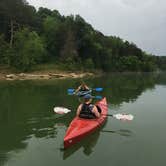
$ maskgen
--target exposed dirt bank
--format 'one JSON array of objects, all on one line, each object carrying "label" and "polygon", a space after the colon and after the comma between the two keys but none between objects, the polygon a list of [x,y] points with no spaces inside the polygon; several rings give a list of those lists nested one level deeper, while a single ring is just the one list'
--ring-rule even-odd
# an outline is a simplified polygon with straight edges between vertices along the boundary
[{"label": "exposed dirt bank", "polygon": [[85,73],[80,73],[68,72],[70,73],[60,72],[56,73],[50,72],[52,73],[48,72],[49,73],[41,72],[35,72],[33,73],[19,73],[15,74],[17,73],[12,74],[14,73],[9,74],[5,73],[0,73],[0,80],[33,80],[46,79],[44,80],[53,79],[57,79],[74,78],[82,78],[86,76],[93,76],[96,74],[87,72]]}]

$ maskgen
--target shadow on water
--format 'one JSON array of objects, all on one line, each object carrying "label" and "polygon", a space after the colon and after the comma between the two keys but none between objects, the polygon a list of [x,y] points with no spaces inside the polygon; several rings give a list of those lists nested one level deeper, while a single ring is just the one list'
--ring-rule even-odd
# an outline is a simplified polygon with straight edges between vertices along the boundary
[{"label": "shadow on water", "polygon": [[[69,79],[67,80],[59,80],[37,81],[17,81],[9,82],[4,81],[0,82],[0,151],[0,164],[6,162],[10,156],[8,152],[15,151],[20,151],[27,148],[28,140],[33,137],[38,138],[56,138],[58,133],[58,127],[55,123],[59,124],[63,123],[64,126],[67,127],[75,115],[75,110],[78,105],[78,100],[73,96],[68,96],[66,93],[66,89],[76,87],[80,81],[80,79]],[[141,94],[147,90],[153,90],[156,84],[166,85],[166,78],[165,74],[117,74],[113,73],[115,74],[106,75],[100,78],[88,78],[84,81],[91,87],[103,87],[104,91],[99,94],[107,97],[108,102],[117,107],[123,102],[132,102],[136,100]],[[89,137],[94,140],[92,141],[84,140],[75,146],[68,150],[64,152],[64,159],[65,159],[83,146],[84,152],[87,156],[93,152],[93,148],[96,144],[100,134],[99,130]],[[71,113],[63,116],[55,115],[53,112],[53,106],[63,106],[72,110]],[[126,135],[130,136],[131,133],[128,131],[119,130],[117,131],[111,131],[109,132],[122,135]],[[94,92],[93,91],[94,95],[100,92]]]},{"label": "shadow on water", "polygon": [[118,130],[114,130],[116,131],[112,130],[101,130],[101,132],[108,133],[114,133],[122,136],[129,137],[133,136],[134,135],[132,131],[125,129],[122,129]]}]

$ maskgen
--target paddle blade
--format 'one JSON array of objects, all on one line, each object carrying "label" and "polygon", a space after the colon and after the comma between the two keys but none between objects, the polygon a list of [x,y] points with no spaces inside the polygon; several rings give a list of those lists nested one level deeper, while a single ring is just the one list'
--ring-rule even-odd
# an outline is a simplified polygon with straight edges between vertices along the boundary
[{"label": "paddle blade", "polygon": [[68,95],[74,95],[74,92],[68,92]]},{"label": "paddle blade", "polygon": [[104,98],[101,96],[93,96],[93,98],[100,99]]},{"label": "paddle blade", "polygon": [[130,114],[116,114],[112,116],[119,120],[129,121],[133,120],[134,116]]},{"label": "paddle blade", "polygon": [[98,88],[100,87],[93,89],[98,92],[99,92],[103,91],[103,88]]},{"label": "paddle blade", "polygon": [[67,92],[70,93],[74,93],[75,90],[73,89],[67,89]]},{"label": "paddle blade", "polygon": [[54,107],[54,112],[58,114],[66,114],[72,111],[68,109],[63,107]]}]

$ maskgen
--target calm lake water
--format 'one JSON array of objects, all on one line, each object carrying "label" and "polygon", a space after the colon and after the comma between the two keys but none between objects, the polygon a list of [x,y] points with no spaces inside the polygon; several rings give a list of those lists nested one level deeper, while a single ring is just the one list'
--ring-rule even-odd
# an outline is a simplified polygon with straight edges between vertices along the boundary
[{"label": "calm lake water", "polygon": [[[76,97],[67,95],[66,90],[69,88],[78,86],[81,80],[77,79],[38,81],[0,81],[0,166],[67,166],[71,165],[80,166],[99,166],[103,165],[108,166],[164,166],[166,163],[165,159],[166,141],[166,73],[159,74],[112,74],[104,76],[101,78],[89,78],[84,81],[91,87],[104,87],[104,92],[94,92],[94,95],[106,96],[109,103],[109,114],[124,113],[134,114],[134,120],[130,122],[124,122],[108,117],[107,121],[104,126],[86,139],[65,151],[62,148],[63,139],[66,130],[74,116],[76,108],[79,102]],[[63,106],[72,110],[70,114],[62,115],[54,114],[53,109],[56,106]]]}]

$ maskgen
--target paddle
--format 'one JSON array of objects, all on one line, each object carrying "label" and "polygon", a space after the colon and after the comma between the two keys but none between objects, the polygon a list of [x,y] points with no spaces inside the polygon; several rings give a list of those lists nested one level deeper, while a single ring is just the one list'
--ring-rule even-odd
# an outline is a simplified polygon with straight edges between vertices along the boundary
[{"label": "paddle", "polygon": [[[94,90],[98,92],[100,92],[104,89],[100,87],[96,88],[93,88],[89,90]],[[71,88],[66,90],[68,91],[66,92],[70,93],[74,93],[74,92],[76,89]]]},{"label": "paddle", "polygon": [[114,117],[115,118],[119,120],[128,121],[129,121],[133,120],[134,116],[130,114],[107,114],[106,116]]},{"label": "paddle", "polygon": [[[109,118],[109,116],[114,118],[118,120],[129,121],[133,120],[134,116],[130,114],[108,114],[104,116],[108,116]],[[54,110],[55,113],[60,114],[66,114],[72,111],[68,109],[63,107],[55,107]]]},{"label": "paddle", "polygon": [[99,99],[100,100],[104,97],[97,95],[99,96],[92,96],[93,99]]},{"label": "paddle", "polygon": [[[83,92],[85,91],[76,93],[74,91],[72,92],[68,92],[68,95],[75,95],[79,97],[82,97],[87,94],[91,94],[92,91],[90,90],[88,91],[87,91]],[[100,96],[93,96],[93,98],[102,99],[104,97]]]},{"label": "paddle", "polygon": [[103,88],[99,87],[97,88],[91,89],[96,91],[99,92],[103,91]]},{"label": "paddle", "polygon": [[68,93],[68,95],[75,95],[80,97],[86,95],[86,94],[90,94],[92,92],[91,88],[90,90],[84,91],[79,91],[77,92],[73,91],[72,93],[71,89]]},{"label": "paddle", "polygon": [[58,114],[66,114],[72,111],[64,107],[54,107],[54,112]]},{"label": "paddle", "polygon": [[92,96],[92,98],[98,99],[102,99],[104,97],[100,96]]},{"label": "paddle", "polygon": [[[83,94],[76,94],[76,96],[81,97],[82,97],[87,94],[92,93],[87,91],[87,93]],[[96,96],[92,96],[92,98],[98,99],[102,99],[103,97],[98,95]],[[67,94],[69,95],[74,95],[74,92],[70,92],[70,93]]]}]

